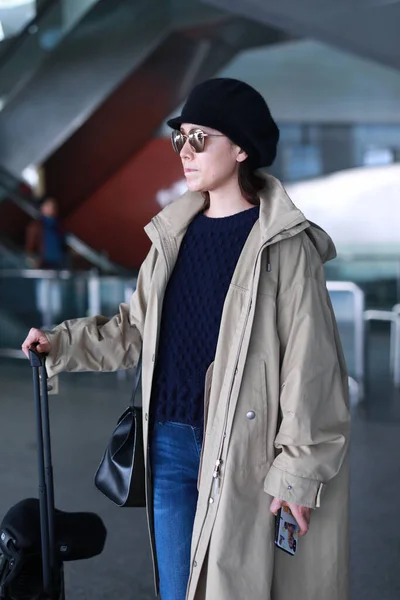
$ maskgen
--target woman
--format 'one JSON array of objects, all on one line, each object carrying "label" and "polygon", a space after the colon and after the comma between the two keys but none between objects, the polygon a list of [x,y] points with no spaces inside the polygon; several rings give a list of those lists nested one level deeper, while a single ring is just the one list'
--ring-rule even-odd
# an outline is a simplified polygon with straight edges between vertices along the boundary
[{"label": "woman", "polygon": [[[325,232],[305,219],[273,176],[255,174],[256,169],[271,165],[275,157],[279,131],[263,98],[246,83],[230,79],[212,79],[193,88],[180,116],[170,121],[174,150],[180,154],[189,191],[157,215],[145,229],[153,245],[140,271],[137,287],[129,306],[123,305],[115,318],[94,317],[65,322],[48,334],[33,329],[24,343],[24,352],[34,340],[50,355],[47,362],[50,377],[60,371],[113,370],[135,366],[143,344],[143,379],[144,447],[149,446],[147,505],[156,576],[163,600],[284,600],[344,600],[348,599],[347,496],[347,458],[349,419],[346,371],[334,317],[325,284],[323,262],[336,256],[333,243]],[[290,557],[274,547],[274,516],[284,503],[289,506],[304,536],[296,556]]]}]

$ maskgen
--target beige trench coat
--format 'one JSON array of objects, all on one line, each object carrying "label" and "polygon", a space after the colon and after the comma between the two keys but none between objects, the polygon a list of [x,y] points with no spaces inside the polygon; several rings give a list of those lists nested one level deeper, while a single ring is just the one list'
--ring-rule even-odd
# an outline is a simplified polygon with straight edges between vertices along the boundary
[{"label": "beige trench coat", "polygon": [[[266,187],[261,195],[260,218],[254,225],[239,259],[225,300],[215,360],[207,372],[205,390],[205,432],[199,479],[199,495],[192,539],[191,569],[186,600],[348,600],[348,465],[349,411],[346,370],[335,321],[325,283],[323,262],[335,257],[335,249],[328,235],[315,225],[310,224],[290,200],[279,181],[266,175]],[[48,334],[52,346],[47,368],[50,376],[61,371],[110,371],[135,366],[143,341],[143,404],[145,449],[148,444],[148,417],[153,372],[157,348],[163,296],[188,224],[203,207],[201,194],[189,192],[158,214],[146,228],[152,247],[140,270],[137,288],[129,305],[122,304],[118,315],[110,319],[101,316],[67,321]],[[299,542],[297,555],[293,558],[274,547],[274,518],[269,509],[273,496],[313,508],[310,531]],[[148,475],[148,521],[153,551],[151,485]],[[256,416],[251,420],[245,416],[250,409]]]}]

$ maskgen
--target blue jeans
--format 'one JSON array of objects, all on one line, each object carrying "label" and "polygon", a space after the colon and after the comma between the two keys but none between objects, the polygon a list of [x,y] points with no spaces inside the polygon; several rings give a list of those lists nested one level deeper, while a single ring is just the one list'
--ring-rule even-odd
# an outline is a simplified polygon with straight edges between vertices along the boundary
[{"label": "blue jeans", "polygon": [[150,451],[153,485],[154,519],[155,540],[160,582],[161,600],[185,600],[190,568],[190,547],[198,494],[197,482],[203,433],[203,429],[179,423],[166,422],[155,424],[151,437]]}]

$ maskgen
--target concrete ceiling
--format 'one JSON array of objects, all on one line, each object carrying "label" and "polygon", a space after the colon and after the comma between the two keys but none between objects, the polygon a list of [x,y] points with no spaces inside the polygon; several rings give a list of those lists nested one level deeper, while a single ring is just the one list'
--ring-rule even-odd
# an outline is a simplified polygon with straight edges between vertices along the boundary
[{"label": "concrete ceiling", "polygon": [[219,72],[219,76],[242,79],[260,91],[268,103],[275,117],[279,122],[338,123],[400,123],[400,72],[372,61],[310,39],[303,39],[263,48],[250,49],[241,53]]},{"label": "concrete ceiling", "polygon": [[202,0],[207,4],[263,22],[283,29],[294,34],[316,39],[355,53],[400,70],[400,0],[339,0]]}]

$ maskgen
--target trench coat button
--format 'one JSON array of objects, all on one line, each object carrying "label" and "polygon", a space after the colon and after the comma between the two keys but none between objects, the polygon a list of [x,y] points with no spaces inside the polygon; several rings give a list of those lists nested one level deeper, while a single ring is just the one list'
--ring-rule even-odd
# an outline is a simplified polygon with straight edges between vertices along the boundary
[{"label": "trench coat button", "polygon": [[194,561],[193,566],[196,567],[197,567],[197,563],[198,562]]},{"label": "trench coat button", "polygon": [[211,496],[209,499],[209,504],[213,504],[214,502],[214,500]]},{"label": "trench coat button", "polygon": [[254,411],[248,411],[246,415],[246,417],[250,420],[254,419],[256,415]]},{"label": "trench coat button", "polygon": [[148,418],[148,413],[146,413],[145,415],[145,419],[147,422]]},{"label": "trench coat button", "polygon": [[155,360],[155,354],[153,354],[152,357],[152,362],[156,361]]},{"label": "trench coat button", "polygon": [[292,488],[291,484],[290,486],[289,484],[287,487],[288,490],[291,490]]}]

